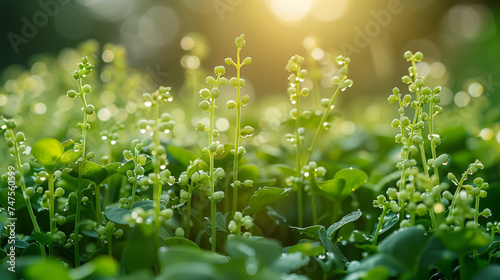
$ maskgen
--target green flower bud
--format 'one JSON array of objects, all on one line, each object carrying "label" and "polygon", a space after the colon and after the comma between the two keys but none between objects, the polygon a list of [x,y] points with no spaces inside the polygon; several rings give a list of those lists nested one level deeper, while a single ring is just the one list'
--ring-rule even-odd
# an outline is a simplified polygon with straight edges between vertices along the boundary
[{"label": "green flower bud", "polygon": [[212,98],[216,98],[220,96],[220,90],[217,88],[213,88],[210,93],[210,95]]},{"label": "green flower bud", "polygon": [[210,96],[210,91],[208,89],[204,88],[205,89],[201,89],[199,92],[200,96],[205,99],[208,99]]},{"label": "green flower bud", "polygon": [[241,104],[244,106],[248,104],[249,100],[249,96],[245,94],[245,96],[244,94],[241,98]]},{"label": "green flower bud", "polygon": [[91,92],[91,86],[89,84],[85,84],[82,88],[83,93],[88,94]]},{"label": "green flower bud", "polygon": [[229,109],[233,109],[237,107],[237,105],[235,101],[231,100],[229,100],[228,102],[227,100],[226,107]]},{"label": "green flower bud", "polygon": [[404,54],[404,58],[407,60],[410,60],[411,59],[413,55],[411,51],[406,51]]},{"label": "green flower bud", "polygon": [[221,179],[225,177],[225,173],[224,169],[219,167],[220,168],[217,168],[214,172],[214,176],[219,179]]},{"label": "green flower bud", "polygon": [[122,234],[124,234],[122,229],[118,229],[112,234],[114,234],[117,239],[118,239],[124,235]]},{"label": "green flower bud", "polygon": [[210,104],[207,100],[203,100],[203,101],[199,103],[199,107],[205,112],[210,109]]},{"label": "green flower bud", "polygon": [[214,69],[214,73],[218,76],[220,77],[221,76],[225,74],[225,67],[223,66],[216,66]]},{"label": "green flower bud", "polygon": [[406,75],[407,76],[403,76],[402,78],[402,82],[406,84],[410,84],[412,80],[411,77],[410,77]]},{"label": "green flower bud", "polygon": [[251,180],[245,180],[243,183],[244,186],[247,187],[252,187],[254,182]]},{"label": "green flower bud", "polygon": [[74,90],[70,90],[67,92],[67,96],[73,99],[74,97],[75,99],[77,95],[78,95],[76,91]]},{"label": "green flower bud", "polygon": [[219,202],[220,201],[224,198],[225,194],[223,191],[217,191],[216,193],[215,191],[212,197],[212,198],[215,202]]},{"label": "green flower bud", "polygon": [[234,215],[234,221],[237,222],[241,221],[243,217],[241,212],[237,211],[236,211]]},{"label": "green flower bud", "polygon": [[207,76],[206,81],[207,85],[208,84],[214,85],[216,82],[215,78],[211,76]]},{"label": "green flower bud", "polygon": [[30,187],[26,188],[26,190],[25,195],[29,198],[33,197],[35,193],[35,191],[33,187]]},{"label": "green flower bud", "polygon": [[232,219],[228,225],[228,230],[233,233],[237,232],[238,228],[238,227],[235,221],[233,220]]},{"label": "green flower bud", "polygon": [[185,232],[183,228],[179,227],[175,230],[175,236],[178,237],[184,237]]},{"label": "green flower bud", "polygon": [[65,192],[64,189],[60,188],[57,188],[55,191],[55,196],[57,197],[61,197],[63,196]]},{"label": "green flower bud", "polygon": [[160,214],[165,220],[170,220],[172,217],[174,213],[172,209],[171,208],[168,208],[163,210],[160,212]]},{"label": "green flower bud", "polygon": [[414,56],[416,61],[418,62],[419,61],[423,60],[423,54],[420,52],[416,52]]},{"label": "green flower bud", "polygon": [[85,113],[89,115],[93,113],[94,113],[95,109],[96,108],[92,105],[87,105],[87,106],[84,111],[85,111]]},{"label": "green flower bud", "polygon": [[229,57],[225,59],[225,63],[228,65],[235,65],[234,61],[230,58]]},{"label": "green flower bud", "polygon": [[198,121],[196,125],[196,129],[199,131],[206,131],[207,127],[205,124],[200,121]]},{"label": "green flower bud", "polygon": [[233,77],[228,81],[230,82],[228,82],[230,86],[235,87],[237,87],[239,83],[238,84],[238,79],[234,77]]},{"label": "green flower bud", "polygon": [[252,58],[251,57],[247,57],[243,60],[243,64],[246,65],[250,64],[252,62]]}]

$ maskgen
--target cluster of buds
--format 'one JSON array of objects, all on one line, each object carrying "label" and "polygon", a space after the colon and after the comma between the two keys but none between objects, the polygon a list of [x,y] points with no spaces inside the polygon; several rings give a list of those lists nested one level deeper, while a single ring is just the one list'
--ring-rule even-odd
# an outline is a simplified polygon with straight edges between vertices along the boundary
[{"label": "cluster of buds", "polygon": [[[250,232],[247,230],[250,230],[253,226],[253,221],[252,217],[248,216],[249,215],[243,216],[241,212],[237,211],[236,211],[234,215],[232,220],[230,221],[228,225],[228,230],[232,233],[227,237],[229,238],[233,238],[236,236],[241,236],[246,237],[248,238],[252,236]],[[247,231],[243,233],[241,232],[242,228],[243,226]]]}]

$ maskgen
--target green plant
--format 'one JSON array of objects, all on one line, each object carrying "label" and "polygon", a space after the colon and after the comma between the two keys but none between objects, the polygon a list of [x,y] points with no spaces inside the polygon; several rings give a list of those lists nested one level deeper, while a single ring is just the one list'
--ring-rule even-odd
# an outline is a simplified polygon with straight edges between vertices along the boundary
[{"label": "green plant", "polygon": [[244,34],[242,34],[234,40],[237,48],[237,52],[236,63],[230,58],[225,59],[225,64],[234,66],[236,69],[236,77],[232,77],[229,81],[228,84],[236,89],[236,100],[229,100],[226,105],[228,109],[236,109],[235,126],[234,140],[235,142],[232,152],[234,154],[233,175],[233,181],[232,185],[233,189],[233,203],[232,208],[234,214],[238,208],[237,201],[238,203],[238,189],[242,184],[238,179],[239,166],[240,158],[244,155],[246,151],[244,147],[240,145],[240,138],[251,136],[254,132],[254,128],[250,126],[245,126],[242,130],[241,125],[242,106],[246,106],[249,101],[249,96],[245,95],[241,96],[240,90],[245,84],[245,80],[241,78],[241,67],[250,64],[252,60],[251,57],[247,57],[242,60],[240,58],[240,52],[246,43]]},{"label": "green plant", "polygon": [[[198,104],[200,109],[205,112],[209,111],[209,126],[199,121],[196,126],[197,131],[206,131],[208,135],[208,146],[203,149],[203,152],[209,156],[209,178],[208,178],[210,189],[211,219],[211,235],[210,239],[212,246],[212,251],[216,251],[216,204],[224,198],[225,194],[221,191],[215,191],[215,180],[225,178],[225,171],[221,168],[215,169],[214,162],[214,156],[224,152],[224,145],[214,139],[219,135],[219,131],[215,129],[215,110],[217,106],[215,103],[216,99],[220,94],[219,85],[224,85],[228,82],[226,78],[222,77],[225,73],[225,68],[222,66],[218,66],[213,70],[217,77],[208,76],[206,80],[207,84],[212,85],[212,90],[204,89],[200,90],[200,95],[204,100]],[[188,211],[190,211],[190,201],[189,199]],[[190,196],[192,191],[187,194]],[[187,228],[191,227],[188,223]],[[238,69],[238,78],[239,76],[239,67]]]}]

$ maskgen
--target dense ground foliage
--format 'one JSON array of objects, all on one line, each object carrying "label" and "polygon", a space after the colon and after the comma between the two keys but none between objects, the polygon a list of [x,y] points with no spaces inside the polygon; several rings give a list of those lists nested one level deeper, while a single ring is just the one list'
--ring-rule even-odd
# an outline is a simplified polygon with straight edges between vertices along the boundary
[{"label": "dense ground foliage", "polygon": [[[334,62],[338,72],[329,96],[322,96],[317,87],[310,90],[303,84],[307,80],[318,81],[317,73],[304,57],[295,54],[284,67],[289,73],[288,81],[281,81],[288,95],[262,101],[245,93],[244,66],[252,64],[252,58],[245,56],[245,36],[241,35],[235,39],[236,52],[207,75],[198,67],[189,67],[190,55],[196,55],[196,47],[180,62],[186,65],[186,82],[182,89],[176,90],[127,65],[124,49],[108,44],[101,50],[95,42],[87,42],[76,50],[66,50],[56,59],[40,56],[29,71],[14,70],[3,88],[12,106],[4,109],[0,124],[4,134],[0,207],[2,279],[73,279],[477,279],[496,279],[500,278],[497,204],[495,200],[499,197],[495,162],[498,148],[491,142],[476,142],[472,153],[465,143],[473,140],[468,129],[460,123],[450,124],[440,119],[448,113],[441,105],[440,87],[427,82],[419,73],[418,63],[424,60],[423,53],[407,51],[403,57],[409,64],[408,72],[386,100],[394,106],[394,119],[373,129],[339,136],[339,127],[348,128],[352,123],[342,118],[334,103],[350,92],[354,82],[349,77],[350,58],[339,56]],[[83,57],[69,74],[65,69],[75,56]],[[145,93],[146,84],[158,87],[153,92]]]}]

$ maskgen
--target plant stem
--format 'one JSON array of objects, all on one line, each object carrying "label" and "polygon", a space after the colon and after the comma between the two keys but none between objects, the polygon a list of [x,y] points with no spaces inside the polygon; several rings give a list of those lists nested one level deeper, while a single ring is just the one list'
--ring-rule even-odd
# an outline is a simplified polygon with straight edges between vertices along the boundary
[{"label": "plant stem", "polygon": [[341,207],[341,202],[343,201],[338,201],[334,203],[334,207],[332,217],[332,223],[334,223],[338,221],[339,214]]},{"label": "plant stem", "polygon": [[[88,117],[86,112],[84,112],[84,116],[82,130],[82,137],[81,144],[82,157],[81,161],[79,165],[78,174],[78,182],[76,203],[75,224],[75,238],[74,242],[75,260],[75,267],[80,266],[79,241],[80,212],[81,212],[82,189],[83,167],[86,161],[85,159],[86,145],[86,138],[88,121]],[[82,108],[87,108],[87,103],[83,92],[82,85],[82,78],[79,78],[78,81],[79,90],[83,106]]]},{"label": "plant stem", "polygon": [[389,208],[385,205],[383,207],[383,211],[379,219],[379,221],[373,238],[372,245],[377,245],[377,240],[384,221],[386,215]]},{"label": "plant stem", "polygon": [[[215,219],[216,213],[216,202],[213,198],[215,191],[214,163],[214,153],[210,151],[209,154],[209,176],[211,199],[211,248],[212,252],[216,252],[216,223]],[[214,142],[214,136],[213,138],[215,118],[214,116],[215,104],[215,98],[210,97],[210,101],[209,132],[208,131],[209,137],[209,145],[212,145]],[[237,194],[236,189],[237,189],[235,186],[235,198]],[[235,158],[237,160],[237,155],[235,151]],[[235,170],[235,174],[237,174],[237,167]],[[238,162],[235,159],[235,164]],[[238,64],[239,62],[239,56],[238,58]],[[236,204],[232,206],[236,207]],[[236,130],[239,131],[239,128]],[[239,97],[239,90],[238,95]]]},{"label": "plant stem", "polygon": [[111,260],[113,258],[112,241],[112,234],[108,232],[108,239],[107,237],[108,245],[107,243],[108,247],[108,255]]},{"label": "plant stem", "polygon": [[310,194],[311,196],[311,203],[312,207],[313,223],[314,225],[318,224],[317,214],[316,197],[313,190]]},{"label": "plant stem", "polygon": [[186,230],[185,233],[186,238],[189,239],[190,237],[191,218],[192,197],[192,194],[193,190],[191,185],[188,185],[188,189],[189,197],[187,201],[186,213],[185,226]]},{"label": "plant stem", "polygon": [[[303,179],[302,174],[301,149],[300,132],[299,134],[300,126],[300,117],[301,113],[300,108],[300,82],[296,82],[294,86],[296,94],[296,102],[297,118],[295,124],[295,129],[296,151],[296,176],[298,180],[297,184],[298,216],[298,226],[301,227],[303,226]],[[296,72],[296,76],[299,77],[300,69],[299,67]]]},{"label": "plant stem", "polygon": [[162,185],[159,177],[160,169],[161,162],[158,154],[156,150],[161,145],[158,128],[159,110],[159,101],[157,101],[152,103],[155,124],[153,130],[153,134],[154,150],[152,151],[153,159],[153,164],[155,176],[153,183],[153,206],[155,210],[155,217],[154,221],[155,227],[155,236],[158,246],[160,243],[159,231],[161,224],[159,219],[160,215],[160,198],[162,190]]},{"label": "plant stem", "polygon": [[[54,205],[55,201],[54,196],[54,175],[49,173],[48,176],[48,183],[49,193],[48,197],[49,201],[49,221],[51,237],[55,234],[55,209]],[[49,246],[49,258],[53,258],[53,242],[52,240]]]},{"label": "plant stem", "polygon": [[[238,83],[236,88],[237,92],[236,101],[237,104],[236,109],[237,110],[236,117],[235,138],[234,153],[233,176],[233,184],[238,180],[239,160],[239,147],[241,124],[241,110],[240,91],[241,87],[240,86],[240,70],[242,65],[240,63],[240,53],[241,49],[237,47],[237,60],[236,64],[237,76],[236,76]],[[232,211],[233,215],[237,210],[238,196],[238,187],[233,185],[233,200]]]},{"label": "plant stem", "polygon": [[[16,160],[17,168],[20,172],[21,175],[20,180],[20,184],[24,195],[26,192],[26,187],[24,179],[24,175],[22,171],[22,166],[20,156],[19,149],[17,141],[12,141],[14,142],[15,156]],[[35,231],[35,232],[40,233],[41,231],[35,216],[33,210],[30,199],[27,196],[23,195],[28,212]],[[45,247],[44,245],[40,243],[40,251],[43,259],[46,259],[46,254]],[[15,135],[12,129],[9,129],[11,134]]]},{"label": "plant stem", "polygon": [[97,224],[98,226],[102,224],[102,220],[101,205],[100,186],[96,184],[95,185],[95,193],[96,193],[95,197],[96,201],[95,200],[96,206],[96,214]]}]

